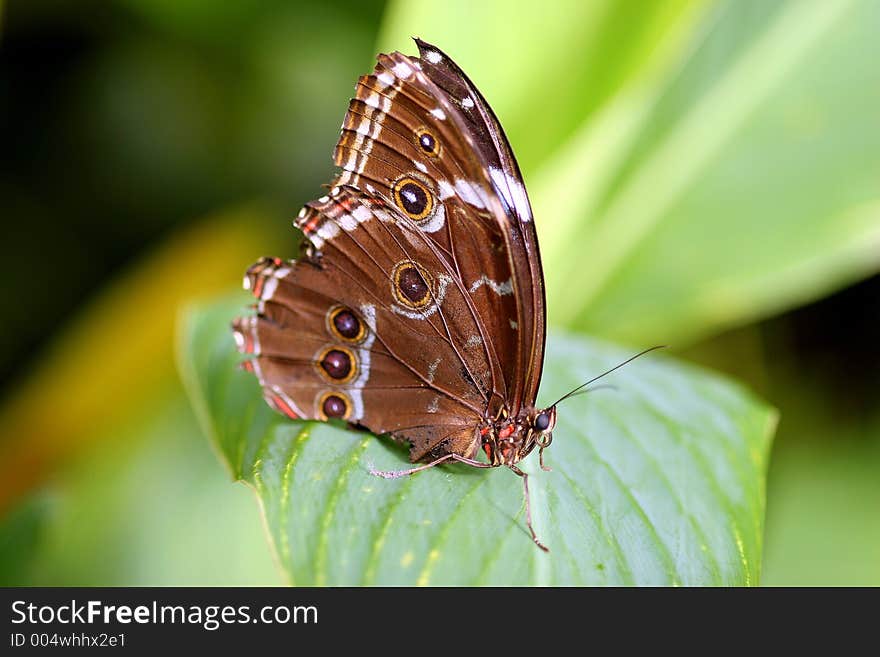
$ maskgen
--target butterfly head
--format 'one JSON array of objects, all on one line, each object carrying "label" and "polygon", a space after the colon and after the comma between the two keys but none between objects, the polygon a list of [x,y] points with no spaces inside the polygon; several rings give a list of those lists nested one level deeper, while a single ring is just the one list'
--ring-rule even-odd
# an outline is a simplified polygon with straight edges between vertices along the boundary
[{"label": "butterfly head", "polygon": [[486,426],[481,431],[482,447],[491,465],[498,466],[505,465],[512,466],[522,460],[536,447],[542,450],[552,443],[552,433],[556,423],[556,406],[545,409],[534,409],[520,413],[517,417],[504,416],[500,419]]}]

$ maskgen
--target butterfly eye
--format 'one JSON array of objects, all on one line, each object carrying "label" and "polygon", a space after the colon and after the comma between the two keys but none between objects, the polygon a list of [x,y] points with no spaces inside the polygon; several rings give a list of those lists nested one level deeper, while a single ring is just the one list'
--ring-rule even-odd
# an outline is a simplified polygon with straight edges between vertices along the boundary
[{"label": "butterfly eye", "polygon": [[324,350],[321,354],[317,362],[317,366],[321,374],[329,379],[332,383],[342,384],[347,383],[353,379],[357,372],[357,368],[356,359],[351,351],[343,347],[333,347]]},{"label": "butterfly eye", "polygon": [[345,419],[350,415],[351,403],[343,393],[324,393],[319,401],[319,416],[324,420],[336,418]]},{"label": "butterfly eye", "polygon": [[535,418],[533,424],[534,428],[538,431],[544,431],[548,429],[550,425],[550,415],[546,412],[540,412]]},{"label": "butterfly eye", "polygon": [[393,185],[393,197],[396,205],[412,219],[420,220],[430,216],[434,208],[434,202],[433,195],[423,183],[411,177],[403,177]]},{"label": "butterfly eye", "polygon": [[405,260],[396,264],[392,273],[392,292],[399,303],[414,309],[422,309],[431,302],[431,288],[432,278],[422,267],[413,261]]},{"label": "butterfly eye", "polygon": [[419,128],[416,133],[417,142],[422,152],[431,157],[435,157],[439,155],[440,151],[440,145],[435,135],[425,128]]},{"label": "butterfly eye", "polygon": [[328,318],[328,327],[331,334],[335,337],[346,342],[357,343],[363,340],[366,332],[364,325],[361,321],[352,311],[345,307],[339,306],[330,310]]}]

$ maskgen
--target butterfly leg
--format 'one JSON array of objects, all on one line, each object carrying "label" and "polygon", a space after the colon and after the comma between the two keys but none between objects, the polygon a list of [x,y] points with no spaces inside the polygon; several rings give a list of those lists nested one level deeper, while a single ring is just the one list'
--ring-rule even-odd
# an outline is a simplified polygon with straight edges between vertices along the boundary
[{"label": "butterfly leg", "polygon": [[452,460],[468,464],[474,467],[485,468],[490,468],[495,466],[472,459],[467,458],[454,453],[450,453],[431,462],[424,465],[408,469],[395,471],[383,471],[377,470],[371,467],[369,472],[373,475],[388,479],[397,478],[414,474],[421,471],[434,467],[446,461]]},{"label": "butterfly leg", "polygon": [[530,509],[530,498],[528,484],[528,475],[515,465],[508,465],[509,469],[518,475],[523,478],[527,526],[531,534],[532,539],[537,546],[545,552],[549,552],[549,548],[547,547],[539,540],[533,527]]},{"label": "butterfly leg", "polygon": [[543,455],[544,447],[540,447],[539,452],[539,463],[540,467],[543,471],[550,472],[552,471],[552,468],[545,466],[544,461]]}]

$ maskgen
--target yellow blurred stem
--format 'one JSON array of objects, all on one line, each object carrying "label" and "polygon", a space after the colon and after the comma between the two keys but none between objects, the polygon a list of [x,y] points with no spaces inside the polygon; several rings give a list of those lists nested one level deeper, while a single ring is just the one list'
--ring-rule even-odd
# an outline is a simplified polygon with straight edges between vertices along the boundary
[{"label": "yellow blurred stem", "polygon": [[269,252],[265,219],[270,213],[264,208],[249,207],[206,220],[180,231],[118,279],[87,306],[33,367],[31,374],[16,387],[0,409],[0,515],[74,453],[92,443],[110,424],[123,420],[174,374],[174,326],[179,305],[190,298],[228,290],[240,281],[245,268],[259,256]]}]

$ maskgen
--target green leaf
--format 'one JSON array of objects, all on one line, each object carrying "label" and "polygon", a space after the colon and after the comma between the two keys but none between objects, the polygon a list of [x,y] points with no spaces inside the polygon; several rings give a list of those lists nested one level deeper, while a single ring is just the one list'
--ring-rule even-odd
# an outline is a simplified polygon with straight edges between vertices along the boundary
[{"label": "green leaf", "polygon": [[50,512],[51,502],[45,494],[36,494],[28,497],[17,507],[0,517],[0,586],[22,586],[27,585],[34,569],[34,558],[44,534],[47,517]]},{"label": "green leaf", "polygon": [[534,206],[544,259],[550,320],[597,335],[635,343],[684,342],[781,311],[828,294],[880,269],[880,93],[880,43],[876,38],[880,3],[818,0],[685,2],[608,3],[563,3],[548,11],[541,3],[392,1],[381,46],[408,49],[408,35],[428,36],[455,58],[495,107],[521,163]]},{"label": "green leaf", "polygon": [[775,586],[880,586],[880,562],[877,552],[880,541],[880,524],[877,520],[880,506],[880,422],[874,416],[843,419],[840,414],[828,413],[830,426],[820,422],[795,434],[788,426],[788,443],[774,453],[770,479],[771,511],[766,534],[766,563],[764,584]]},{"label": "green leaf", "polygon": [[[243,309],[247,299],[240,297],[194,308],[185,315],[180,338],[180,364],[187,387],[208,432],[234,477],[252,485],[259,497],[276,554],[291,583],[302,585],[413,584],[458,585],[571,584],[757,584],[760,572],[766,461],[777,414],[737,385],[656,354],[637,360],[606,379],[617,387],[569,399],[561,407],[553,444],[545,455],[552,472],[541,472],[535,455],[521,465],[529,474],[535,529],[552,550],[548,555],[537,549],[526,531],[521,480],[507,470],[478,470],[464,466],[444,466],[392,481],[371,476],[369,466],[390,470],[408,467],[406,451],[388,440],[322,423],[289,421],[266,407],[253,376],[240,370],[228,323]],[[542,397],[546,403],[632,354],[598,341],[551,333]]]},{"label": "green leaf", "polygon": [[[132,410],[126,420],[101,430],[100,448],[89,450],[65,463],[65,467],[55,474],[50,485],[45,515],[27,552],[30,562],[26,569],[13,565],[16,586],[259,586],[277,584],[279,577],[249,490],[244,486],[231,484],[207,446],[181,385],[172,378],[152,396],[143,398],[141,407]],[[7,554],[0,548],[0,574],[5,569]],[[4,532],[0,527],[0,545]]]}]

